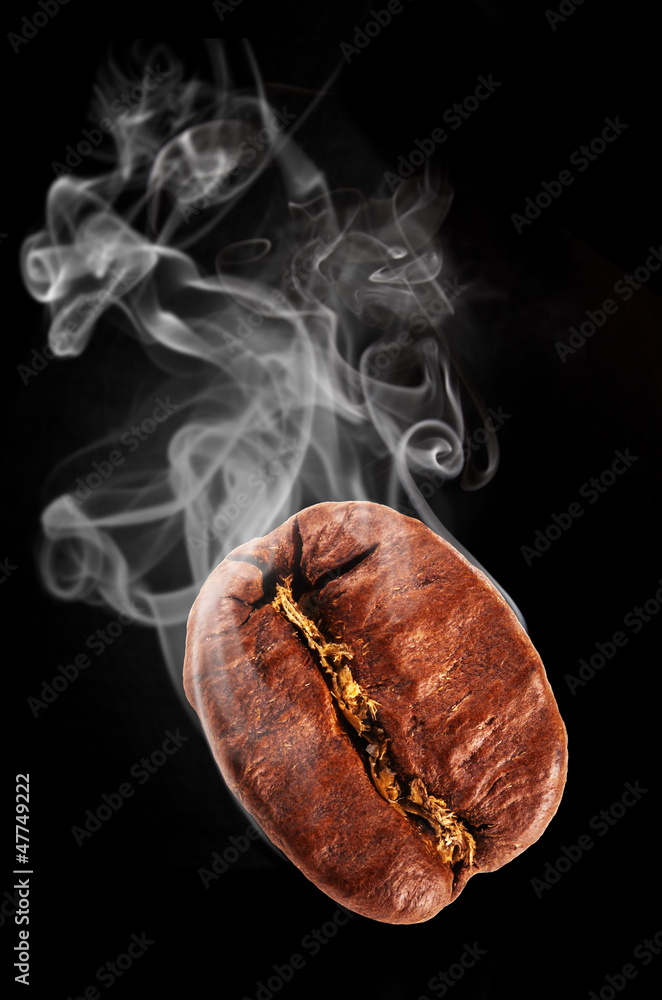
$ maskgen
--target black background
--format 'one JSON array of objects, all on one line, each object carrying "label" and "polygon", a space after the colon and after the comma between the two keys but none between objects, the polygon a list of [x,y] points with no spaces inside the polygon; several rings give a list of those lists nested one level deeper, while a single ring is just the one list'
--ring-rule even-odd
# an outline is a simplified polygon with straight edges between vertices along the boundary
[{"label": "black background", "polygon": [[[39,581],[35,565],[40,510],[52,496],[46,481],[55,464],[103,430],[104,403],[132,379],[96,340],[76,362],[53,362],[26,386],[16,370],[46,338],[41,308],[22,288],[17,259],[22,238],[41,226],[52,162],[84,126],[92,84],[115,32],[167,41],[192,74],[206,74],[205,36],[227,33],[229,52],[240,54],[237,37],[250,36],[264,79],[315,88],[341,58],[339,45],[370,17],[370,5],[355,4],[349,14],[279,6],[264,13],[246,0],[221,25],[210,4],[188,6],[155,25],[116,7],[95,15],[71,3],[17,53],[5,42],[6,141],[1,253],[11,314],[6,335],[8,418],[3,556],[15,567],[4,581],[7,699],[3,811],[11,821],[14,774],[31,774],[31,995],[52,998],[81,997],[100,967],[124,951],[134,932],[155,942],[112,987],[111,996],[257,997],[258,987],[297,951],[307,962],[276,995],[286,997],[346,995],[378,1000],[441,995],[429,982],[476,943],[486,954],[449,991],[454,998],[590,996],[632,961],[638,974],[622,991],[629,997],[654,995],[662,970],[662,955],[645,966],[632,951],[659,930],[656,828],[659,817],[659,616],[634,635],[623,616],[655,595],[662,573],[659,549],[660,279],[657,273],[564,365],[553,346],[612,294],[614,283],[662,244],[658,140],[659,59],[646,46],[656,27],[632,4],[613,15],[588,0],[552,30],[542,4],[407,5],[333,83],[347,130],[318,131],[316,155],[329,157],[329,182],[368,185],[440,125],[444,111],[474,91],[478,75],[491,75],[502,84],[439,150],[438,160],[455,189],[455,202],[441,235],[449,262],[471,291],[460,302],[450,333],[472,332],[471,372],[487,404],[511,414],[500,433],[501,464],[496,478],[478,494],[449,487],[455,533],[509,591],[523,610],[569,731],[569,779],[560,809],[541,840],[501,871],[472,881],[454,905],[420,927],[388,927],[356,917],[313,956],[301,941],[332,918],[338,907],[260,841],[205,889],[199,874],[248,824],[222,783],[197,724],[166,675],[155,633],[134,625],[36,720],[26,702],[114,616],[110,610],[54,601]],[[70,829],[129,777],[130,768],[178,728],[189,740],[96,834],[77,847]],[[602,133],[604,119],[619,116],[628,129],[520,236],[510,217],[567,166],[571,152]],[[529,567],[520,549],[578,499],[581,485],[611,466],[616,449],[638,456],[630,469]],[[573,695],[564,678],[621,628],[629,643]],[[549,888],[537,894],[531,883],[584,834],[595,844]],[[649,790],[601,837],[590,818],[620,799],[627,781]],[[2,911],[2,983],[14,986],[10,955],[18,934],[6,907]],[[2,842],[2,889],[11,892],[13,829]],[[6,32],[17,30],[29,4],[6,15]],[[130,43],[114,40],[116,56]]]}]

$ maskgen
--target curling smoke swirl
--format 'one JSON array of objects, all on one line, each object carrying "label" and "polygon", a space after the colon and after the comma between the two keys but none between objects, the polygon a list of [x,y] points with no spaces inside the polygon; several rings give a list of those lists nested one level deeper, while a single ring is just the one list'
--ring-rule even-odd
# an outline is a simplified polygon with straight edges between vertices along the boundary
[{"label": "curling smoke swirl", "polygon": [[[302,507],[325,500],[373,500],[397,507],[404,495],[420,518],[476,563],[439,520],[417,480],[438,485],[460,475],[465,488],[475,489],[493,477],[499,457],[494,433],[486,427],[485,468],[477,470],[467,449],[462,394],[484,420],[487,413],[460,370],[442,326],[450,308],[438,280],[443,263],[437,233],[451,203],[450,193],[429,179],[406,181],[388,198],[368,198],[354,190],[329,190],[325,176],[298,140],[321,98],[287,101],[284,110],[268,100],[258,74],[252,94],[234,90],[221,47],[214,49],[215,86],[188,79],[166,51],[152,51],[149,64],[158,64],[162,82],[115,122],[115,162],[97,178],[61,176],[50,186],[44,229],[25,241],[21,268],[28,291],[50,309],[49,345],[58,357],[79,356],[111,309],[142,346],[153,365],[171,377],[159,387],[159,399],[172,400],[169,418],[102,483],[55,498],[42,513],[41,571],[50,590],[60,597],[138,609],[138,620],[158,630],[169,671],[180,689],[186,619],[192,603],[212,568],[237,544],[266,533]],[[113,65],[100,82],[98,111],[130,80]],[[80,474],[113,438],[111,431],[74,462]]]}]

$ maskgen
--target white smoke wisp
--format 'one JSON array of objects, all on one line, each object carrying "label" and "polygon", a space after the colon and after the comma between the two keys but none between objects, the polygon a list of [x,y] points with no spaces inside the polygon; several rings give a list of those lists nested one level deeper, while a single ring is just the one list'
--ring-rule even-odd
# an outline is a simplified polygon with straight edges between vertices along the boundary
[{"label": "white smoke wisp", "polygon": [[[452,198],[427,178],[405,182],[390,197],[366,197],[356,190],[329,190],[324,170],[307,155],[301,138],[322,97],[275,106],[257,76],[252,94],[234,90],[220,45],[214,51],[216,84],[186,79],[170,54],[153,51],[150,64],[159,63],[162,82],[115,124],[115,156],[109,170],[94,178],[59,176],[48,193],[45,227],[23,243],[22,272],[26,288],[50,310],[49,345],[59,358],[81,355],[93,334],[101,336],[110,312],[120,316],[123,328],[140,342],[155,370],[166,372],[152,416],[142,423],[144,443],[120,448],[122,460],[107,479],[79,462],[77,488],[53,499],[42,513],[41,572],[51,592],[59,597],[140,609],[138,620],[157,629],[171,677],[180,691],[187,613],[207,575],[234,546],[266,533],[304,506],[325,500],[371,500],[396,506],[405,497],[423,521],[472,558],[439,520],[417,482],[422,475],[436,486],[459,475],[467,489],[477,488],[493,476],[499,459],[496,439],[488,424],[483,472],[475,467],[466,447],[463,393],[484,420],[487,412],[461,375],[442,325],[451,308],[439,284],[442,256],[437,234]],[[126,80],[112,67],[99,90],[112,96]],[[106,460],[110,436],[90,445],[89,456]]]}]

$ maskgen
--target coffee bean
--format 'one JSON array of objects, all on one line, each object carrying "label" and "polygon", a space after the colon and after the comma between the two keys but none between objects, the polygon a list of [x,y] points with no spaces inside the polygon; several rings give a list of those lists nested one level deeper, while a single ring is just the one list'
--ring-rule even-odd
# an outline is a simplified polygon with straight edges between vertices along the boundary
[{"label": "coffee bean", "polygon": [[211,574],[195,602],[188,622],[184,680],[187,697],[198,713],[226,783],[270,839],[327,895],[354,912],[389,923],[426,921],[458,896],[473,875],[501,868],[538,839],[559,807],[567,770],[567,735],[540,658],[514,614],[493,585],[448,543],[419,522],[384,506],[366,502],[322,503],[303,510],[268,535],[235,548]]}]

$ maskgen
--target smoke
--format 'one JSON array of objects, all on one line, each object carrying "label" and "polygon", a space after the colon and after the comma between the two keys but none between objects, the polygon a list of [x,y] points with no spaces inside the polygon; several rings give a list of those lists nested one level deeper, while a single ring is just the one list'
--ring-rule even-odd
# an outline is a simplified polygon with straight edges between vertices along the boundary
[{"label": "smoke", "polygon": [[451,204],[451,192],[431,175],[404,182],[389,197],[369,197],[354,189],[329,190],[324,167],[306,152],[306,135],[324,98],[280,89],[268,96],[249,52],[255,82],[250,92],[234,87],[220,42],[211,50],[215,84],[188,78],[171,54],[158,47],[130,74],[112,63],[100,76],[93,109],[95,121],[116,110],[103,151],[109,167],[92,178],[67,174],[56,178],[48,193],[44,229],[24,241],[21,272],[27,289],[50,312],[49,345],[58,358],[78,356],[112,319],[140,343],[154,370],[163,373],[158,392],[71,461],[70,491],[53,499],[42,513],[41,571],[49,589],[58,597],[136,608],[138,621],[157,629],[172,679],[180,691],[186,620],[193,600],[212,569],[236,545],[268,532],[303,506],[326,500],[371,500],[409,509],[471,559],[428,503],[447,479],[459,477],[465,489],[477,489],[493,476],[499,460],[495,433],[487,422],[481,471],[472,462],[464,411],[488,417],[443,331],[452,306],[441,289],[442,255],[437,233]]}]

